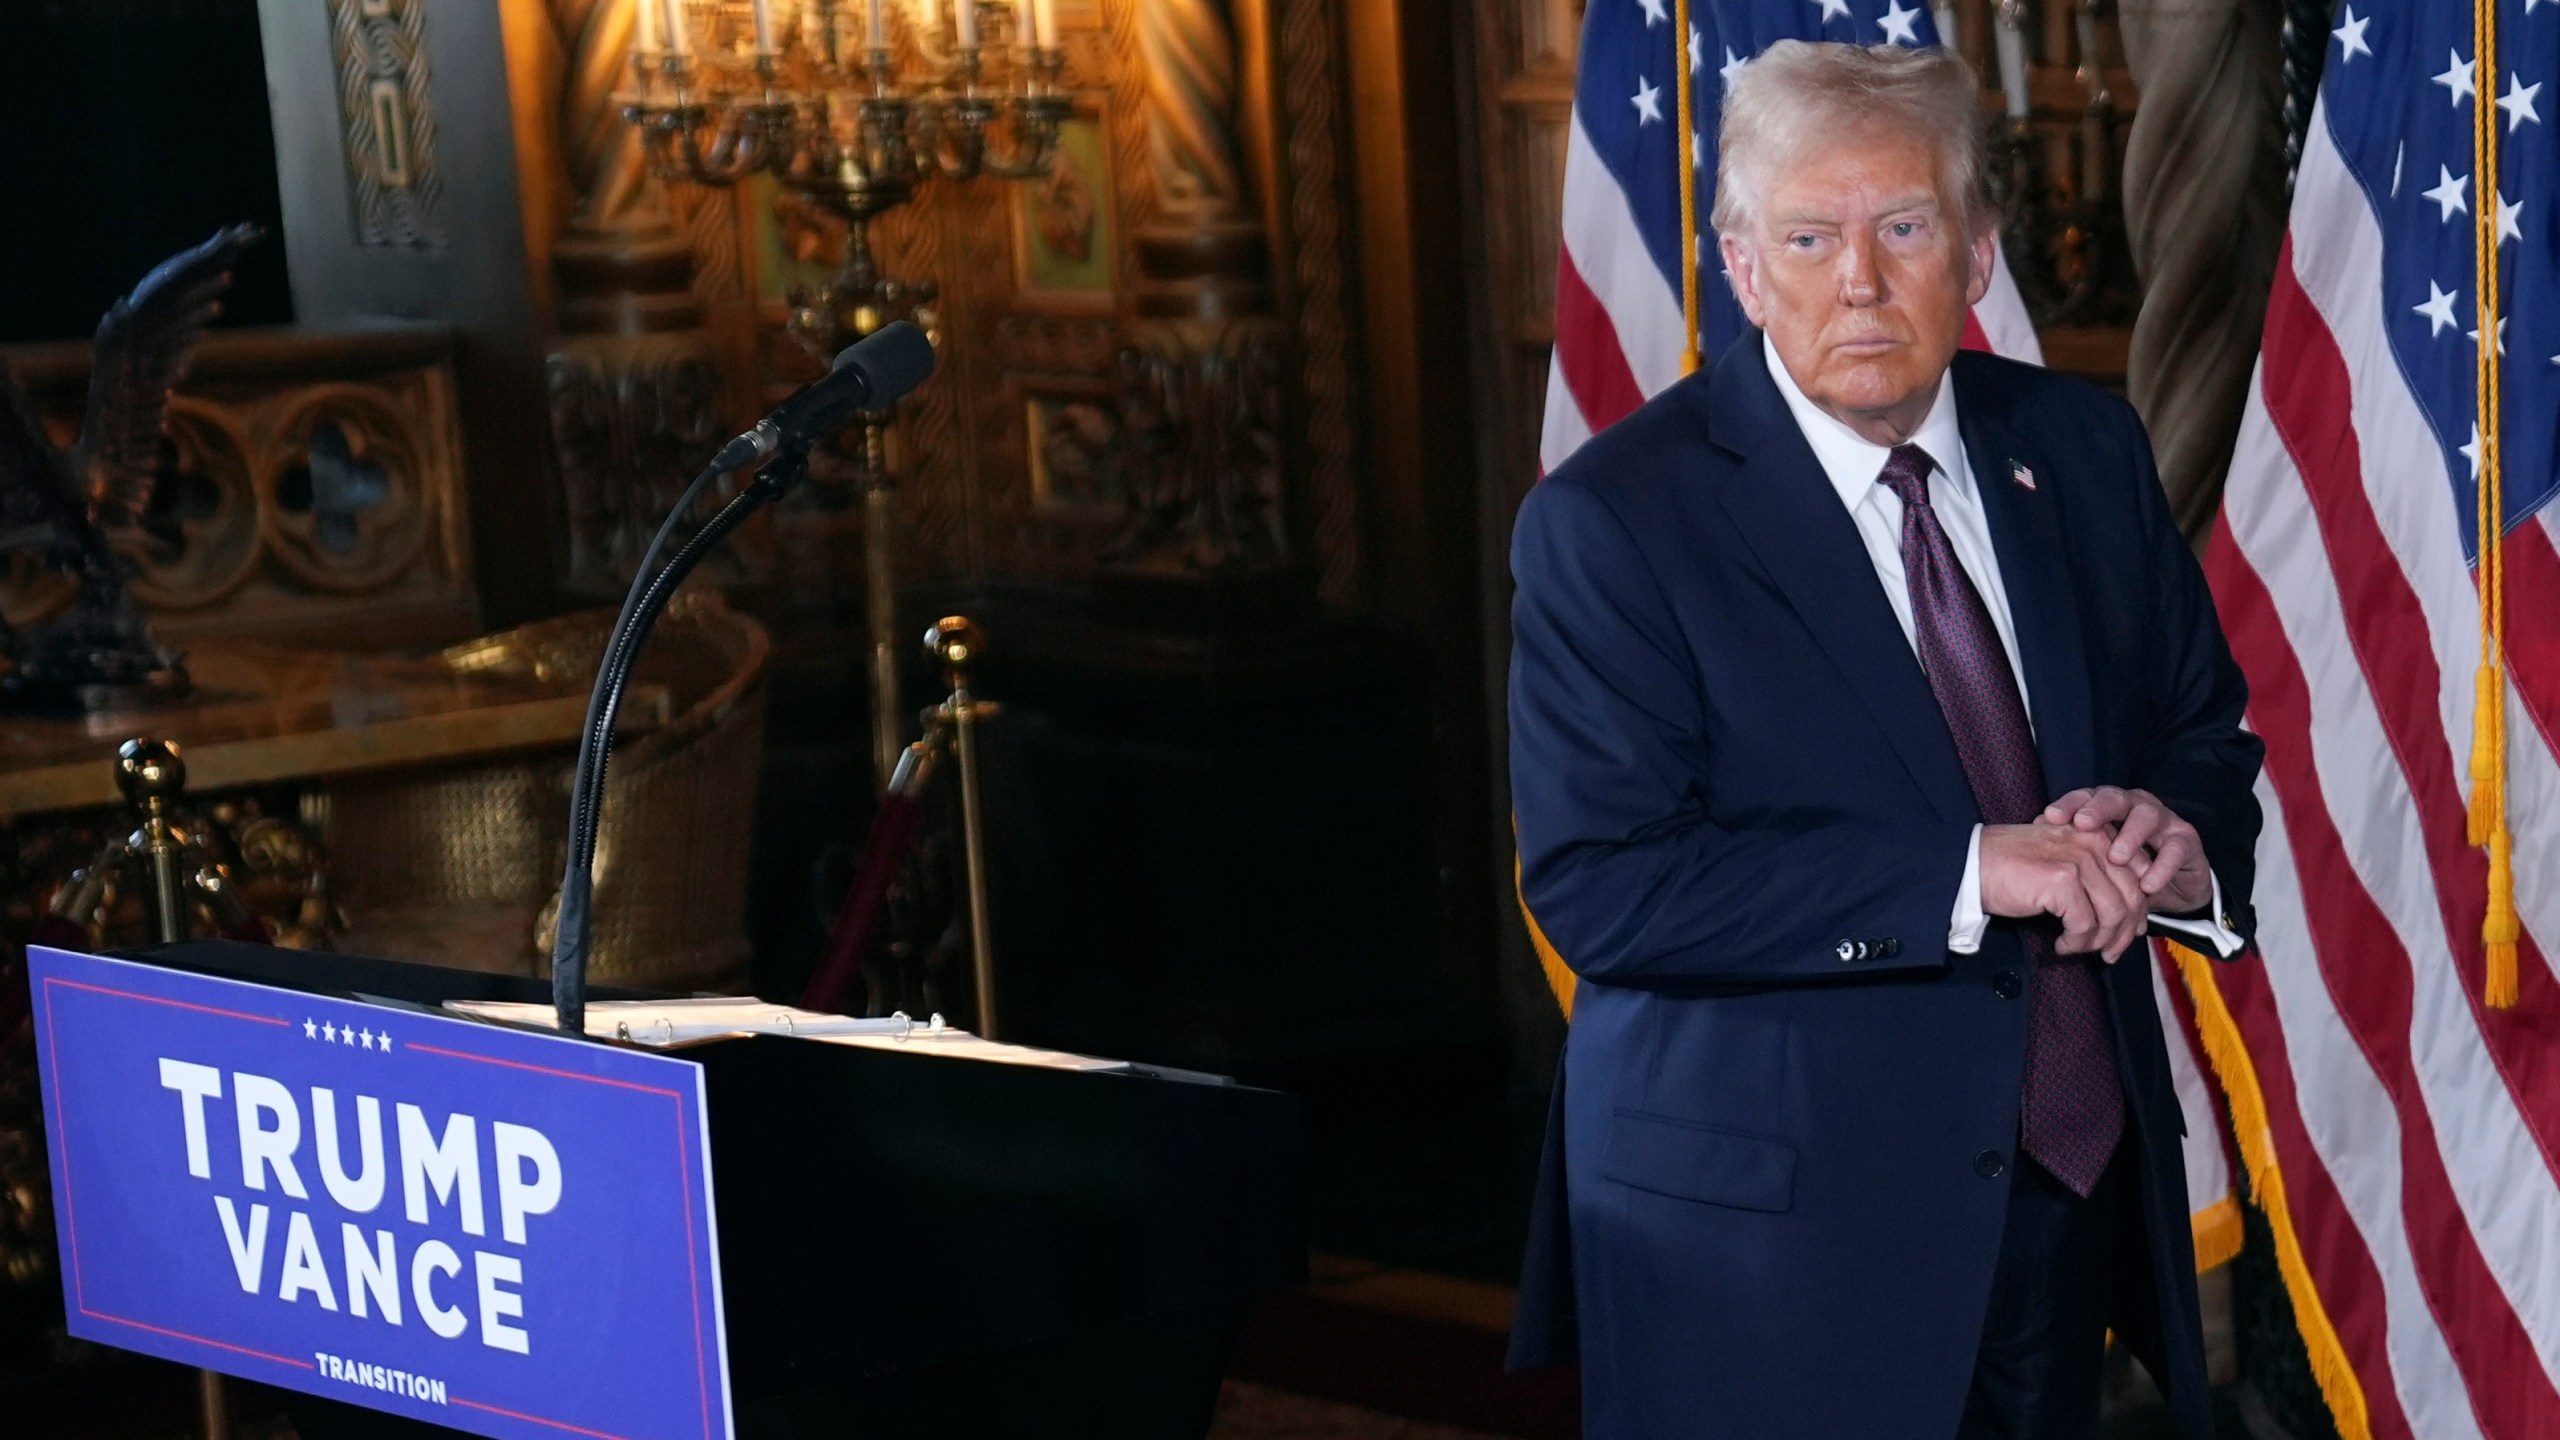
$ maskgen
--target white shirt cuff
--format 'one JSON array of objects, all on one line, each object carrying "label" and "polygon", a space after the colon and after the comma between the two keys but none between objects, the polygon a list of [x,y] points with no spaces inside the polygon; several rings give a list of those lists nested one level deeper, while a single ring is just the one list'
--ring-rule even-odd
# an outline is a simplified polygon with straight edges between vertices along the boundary
[{"label": "white shirt cuff", "polygon": [[[1951,953],[1970,955],[1979,951],[1989,918],[1982,904],[1980,886],[1982,825],[1975,825],[1968,846],[1968,855],[1950,920],[1947,947]],[[2219,914],[2219,892],[2217,887],[2214,913]]]},{"label": "white shirt cuff", "polygon": [[2174,932],[2181,937],[2205,941],[2219,958],[2227,959],[2244,949],[2245,941],[2230,928],[2218,876],[2213,874],[2211,901],[2205,916],[2198,918],[2182,918],[2155,914],[2150,917],[2149,925]]}]

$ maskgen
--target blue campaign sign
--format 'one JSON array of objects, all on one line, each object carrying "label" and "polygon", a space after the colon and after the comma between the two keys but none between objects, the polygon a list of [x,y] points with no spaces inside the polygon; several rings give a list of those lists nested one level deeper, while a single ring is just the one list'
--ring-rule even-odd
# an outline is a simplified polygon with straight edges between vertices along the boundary
[{"label": "blue campaign sign", "polygon": [[70,1330],[85,1338],[507,1440],[726,1440],[731,1431],[701,1067],[673,1057],[36,947],[29,965]]}]

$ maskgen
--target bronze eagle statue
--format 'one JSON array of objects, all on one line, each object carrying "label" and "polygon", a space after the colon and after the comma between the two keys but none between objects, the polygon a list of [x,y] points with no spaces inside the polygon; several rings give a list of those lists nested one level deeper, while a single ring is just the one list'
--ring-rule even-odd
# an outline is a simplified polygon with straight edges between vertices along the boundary
[{"label": "bronze eagle statue", "polygon": [[112,546],[111,533],[138,522],[153,503],[170,396],[206,326],[219,312],[239,255],[262,234],[255,226],[238,224],[163,262],[103,315],[95,335],[85,412],[77,444],[66,454],[52,445],[28,397],[0,364],[0,556],[31,549],[78,586],[68,610],[20,634],[0,619],[0,709],[28,712],[108,708],[184,693],[188,684],[181,656],[155,641],[128,591],[137,566]]}]

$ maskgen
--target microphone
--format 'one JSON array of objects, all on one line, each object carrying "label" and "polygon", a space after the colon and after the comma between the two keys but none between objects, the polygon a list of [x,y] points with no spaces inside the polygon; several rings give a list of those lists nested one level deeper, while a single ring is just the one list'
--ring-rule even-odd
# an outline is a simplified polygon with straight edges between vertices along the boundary
[{"label": "microphone", "polygon": [[828,374],[789,397],[768,417],[724,446],[712,463],[714,470],[729,471],[753,465],[786,448],[805,447],[854,411],[886,409],[925,381],[935,369],[936,352],[922,329],[904,320],[890,323],[840,352]]}]

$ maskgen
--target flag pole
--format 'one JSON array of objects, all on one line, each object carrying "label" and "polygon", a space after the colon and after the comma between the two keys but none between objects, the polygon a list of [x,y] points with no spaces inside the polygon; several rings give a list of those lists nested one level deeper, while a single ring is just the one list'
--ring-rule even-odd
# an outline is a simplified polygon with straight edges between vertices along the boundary
[{"label": "flag pole", "polygon": [[1698,232],[1695,179],[1697,162],[1694,122],[1693,68],[1689,51],[1691,0],[1674,0],[1675,83],[1681,229],[1681,258],[1683,325],[1682,375],[1692,375],[1701,367]]},{"label": "flag pole", "polygon": [[2496,0],[2474,0],[2475,52],[2474,132],[2476,317],[2476,420],[2478,471],[2475,484],[2477,575],[2482,615],[2480,664],[2475,676],[2475,704],[2468,839],[2489,849],[2488,891],[2484,916],[2484,1004],[2491,1008],[2512,1008],[2519,999],[2517,948],[2521,931],[2513,900],[2512,835],[2506,812],[2506,783],[2502,461],[2500,440],[2502,371],[2499,340],[2498,136],[2489,98],[2495,94]]}]

